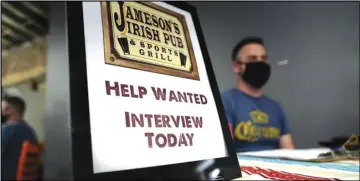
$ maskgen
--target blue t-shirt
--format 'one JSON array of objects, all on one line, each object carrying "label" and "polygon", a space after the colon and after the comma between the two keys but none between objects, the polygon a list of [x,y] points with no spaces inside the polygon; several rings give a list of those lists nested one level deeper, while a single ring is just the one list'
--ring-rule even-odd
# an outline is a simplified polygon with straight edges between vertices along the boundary
[{"label": "blue t-shirt", "polygon": [[276,102],[265,96],[258,97],[254,97],[246,94],[237,89],[233,88],[221,94],[224,107],[226,114],[234,140],[235,148],[237,152],[255,151],[275,149],[279,148],[279,138],[283,135],[289,133],[290,129],[284,113],[279,103]]},{"label": "blue t-shirt", "polygon": [[18,165],[19,158],[22,147],[23,142],[26,140],[34,144],[38,143],[36,136],[32,128],[24,121],[18,121],[11,123],[6,123],[2,124],[2,135],[1,139],[2,139],[1,145],[3,150],[2,151],[2,163],[1,172],[2,180],[16,180],[16,173]]}]

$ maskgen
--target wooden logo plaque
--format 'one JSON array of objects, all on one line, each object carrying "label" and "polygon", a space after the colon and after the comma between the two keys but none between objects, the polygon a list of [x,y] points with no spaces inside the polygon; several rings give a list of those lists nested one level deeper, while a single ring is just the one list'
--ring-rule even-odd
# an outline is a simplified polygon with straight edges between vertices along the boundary
[{"label": "wooden logo plaque", "polygon": [[168,9],[162,7],[150,2],[118,2],[101,2],[105,53],[105,63],[107,64],[119,66],[168,75],[196,80],[200,80],[195,56],[190,37],[188,28],[184,16]]}]

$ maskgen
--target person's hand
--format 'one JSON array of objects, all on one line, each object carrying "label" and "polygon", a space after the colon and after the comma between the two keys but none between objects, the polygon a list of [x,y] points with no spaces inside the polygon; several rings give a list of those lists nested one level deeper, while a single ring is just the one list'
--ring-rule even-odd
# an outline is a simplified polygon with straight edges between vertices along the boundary
[{"label": "person's hand", "polygon": [[294,146],[291,134],[284,134],[286,135],[282,135],[280,138],[280,148],[291,149],[295,149],[295,146]]}]

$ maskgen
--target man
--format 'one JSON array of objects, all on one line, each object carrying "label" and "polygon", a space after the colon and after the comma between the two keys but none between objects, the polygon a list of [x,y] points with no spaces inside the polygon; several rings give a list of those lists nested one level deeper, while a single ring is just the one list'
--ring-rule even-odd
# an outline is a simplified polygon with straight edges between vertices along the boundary
[{"label": "man", "polygon": [[15,97],[5,97],[2,101],[2,133],[2,140],[1,144],[2,150],[2,170],[1,172],[2,176],[2,180],[16,180],[16,173],[18,165],[19,156],[21,151],[23,142],[27,140],[34,144],[38,144],[37,139],[33,130],[23,119],[24,112],[26,107],[25,102],[21,98]]},{"label": "man", "polygon": [[254,151],[266,150],[282,148],[293,149],[294,147],[288,123],[281,107],[277,102],[263,95],[262,88],[267,82],[270,76],[270,67],[267,60],[267,56],[262,39],[257,37],[247,37],[238,43],[234,48],[232,52],[232,64],[233,70],[236,74],[237,80],[236,88],[231,89],[222,93],[222,99],[226,114],[234,141],[235,147],[237,152]]}]

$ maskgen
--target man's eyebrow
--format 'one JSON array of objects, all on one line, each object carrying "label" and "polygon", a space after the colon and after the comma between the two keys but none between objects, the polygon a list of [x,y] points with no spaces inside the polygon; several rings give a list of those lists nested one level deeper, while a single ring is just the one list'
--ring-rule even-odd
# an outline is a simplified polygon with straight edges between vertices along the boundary
[{"label": "man's eyebrow", "polygon": [[256,59],[258,57],[255,55],[251,55],[247,56],[247,58]]},{"label": "man's eyebrow", "polygon": [[[256,55],[249,55],[248,54],[247,59],[251,59],[255,60],[259,57]],[[265,55],[261,55],[260,58],[265,59],[269,58],[268,57],[266,54]]]}]

